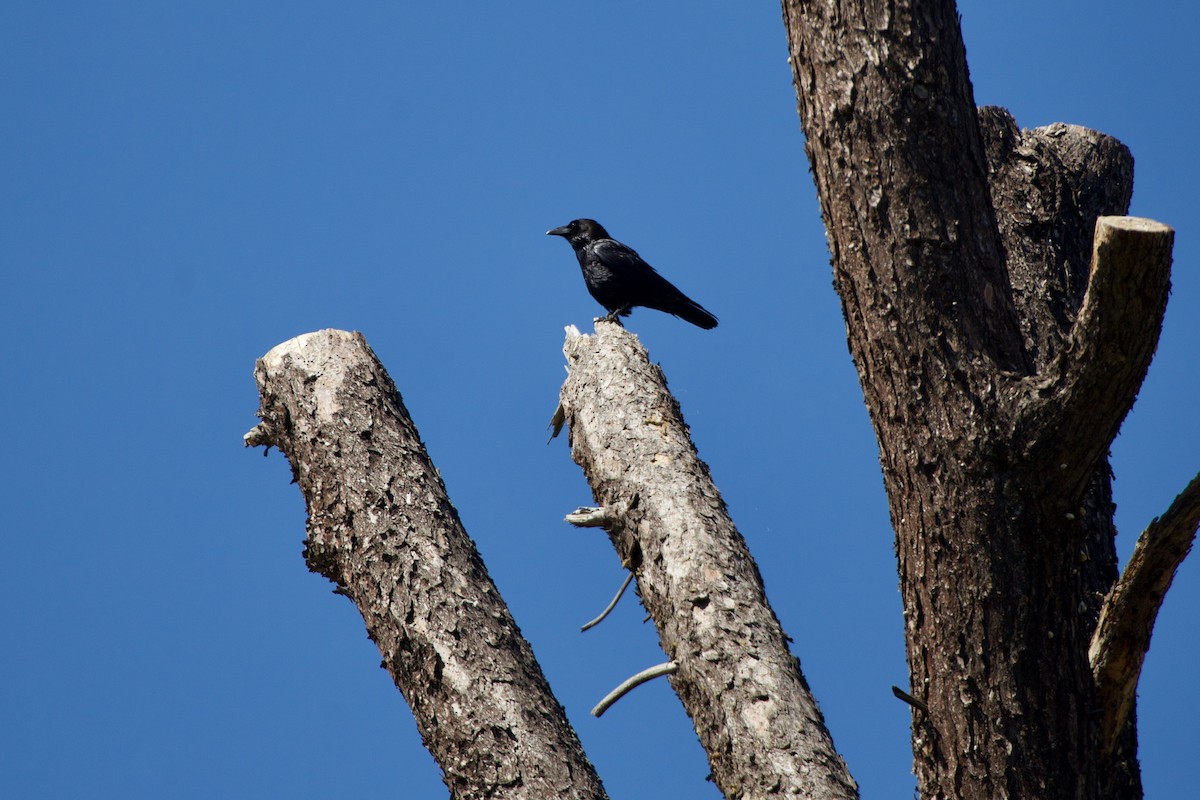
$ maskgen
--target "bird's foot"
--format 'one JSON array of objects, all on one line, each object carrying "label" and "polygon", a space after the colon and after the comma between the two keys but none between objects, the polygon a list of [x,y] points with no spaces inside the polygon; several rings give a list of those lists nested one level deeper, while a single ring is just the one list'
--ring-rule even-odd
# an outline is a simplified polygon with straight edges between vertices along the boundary
[{"label": "bird's foot", "polygon": [[609,322],[614,323],[623,328],[623,326],[619,316],[628,316],[630,312],[628,307],[624,307],[614,310],[602,317],[595,318],[593,322]]}]

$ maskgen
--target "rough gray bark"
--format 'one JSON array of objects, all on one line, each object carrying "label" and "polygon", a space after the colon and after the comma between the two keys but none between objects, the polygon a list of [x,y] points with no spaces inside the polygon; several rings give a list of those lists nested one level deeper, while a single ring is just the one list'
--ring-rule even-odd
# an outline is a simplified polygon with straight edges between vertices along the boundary
[{"label": "rough gray bark", "polygon": [[569,327],[564,349],[570,372],[561,392],[561,408],[569,427],[573,458],[581,466],[606,517],[608,534],[623,562],[636,571],[639,595],[658,629],[661,646],[678,668],[670,680],[692,720],[709,760],[714,780],[726,797],[857,798],[857,787],[837,752],[777,619],[766,600],[759,572],[693,445],[675,399],[668,392],[662,370],[651,364],[638,339],[615,323],[597,322],[595,336],[584,336]]},{"label": "rough gray bark", "polygon": [[1022,132],[1002,109],[975,110],[955,6],[949,0],[909,3],[783,0],[784,15],[807,151],[816,181],[851,349],[877,435],[897,544],[912,692],[931,712],[913,715],[915,767],[924,798],[1140,798],[1133,724],[1126,721],[1115,748],[1101,747],[1101,701],[1087,654],[1102,600],[1116,576],[1107,450],[1140,385],[1156,344],[1169,287],[1170,231],[1152,222],[1112,220],[1102,223],[1092,251],[1097,216],[1126,212],[1132,180],[1132,160],[1119,142],[1069,125]]},{"label": "rough gray bark", "polygon": [[470,541],[392,381],[360,334],[323,330],[282,343],[259,360],[255,372],[261,395],[260,424],[245,437],[248,446],[276,446],[288,457],[309,511],[305,556],[311,570],[326,576],[358,607],[392,677],[411,707],[423,740],[442,769],[453,798],[574,798],[598,800],[606,795],[575,734]]}]

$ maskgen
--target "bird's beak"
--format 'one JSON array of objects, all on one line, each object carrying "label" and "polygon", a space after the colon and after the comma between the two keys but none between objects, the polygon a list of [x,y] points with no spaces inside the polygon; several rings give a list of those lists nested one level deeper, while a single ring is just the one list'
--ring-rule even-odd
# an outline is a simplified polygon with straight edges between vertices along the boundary
[{"label": "bird's beak", "polygon": [[568,230],[566,226],[562,226],[547,231],[545,235],[553,235],[566,237],[568,234]]}]

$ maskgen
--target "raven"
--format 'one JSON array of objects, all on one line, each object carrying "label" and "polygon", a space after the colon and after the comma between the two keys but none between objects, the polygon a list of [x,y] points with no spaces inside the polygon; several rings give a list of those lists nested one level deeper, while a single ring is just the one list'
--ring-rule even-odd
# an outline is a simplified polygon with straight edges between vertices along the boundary
[{"label": "raven", "polygon": [[633,307],[642,306],[672,314],[704,329],[717,327],[718,319],[662,277],[632,249],[614,240],[598,222],[590,219],[577,219],[564,226],[547,231],[547,235],[563,236],[570,243],[578,259],[589,292],[609,313],[606,319],[619,322],[618,317],[629,315]]}]

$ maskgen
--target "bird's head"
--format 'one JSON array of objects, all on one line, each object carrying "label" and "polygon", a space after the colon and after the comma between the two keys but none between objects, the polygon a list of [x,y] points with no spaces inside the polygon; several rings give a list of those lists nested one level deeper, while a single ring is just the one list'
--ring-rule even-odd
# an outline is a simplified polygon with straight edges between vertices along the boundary
[{"label": "bird's head", "polygon": [[571,221],[567,225],[548,230],[547,235],[561,236],[567,239],[573,246],[600,239],[610,238],[606,230],[595,220],[584,218]]}]

